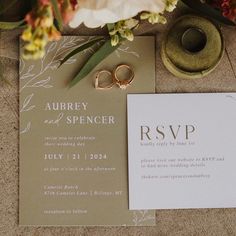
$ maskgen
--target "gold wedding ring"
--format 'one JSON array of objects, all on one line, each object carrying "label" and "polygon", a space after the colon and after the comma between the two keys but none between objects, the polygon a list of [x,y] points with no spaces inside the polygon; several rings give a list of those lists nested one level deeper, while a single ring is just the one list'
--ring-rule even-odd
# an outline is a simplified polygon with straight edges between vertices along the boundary
[{"label": "gold wedding ring", "polygon": [[[113,74],[114,74],[114,76],[116,83],[119,87],[121,89],[126,89],[132,82],[134,78],[134,72],[132,68],[128,65],[124,64],[120,64],[122,65],[117,66]],[[120,80],[118,77],[118,72],[123,69],[124,68],[125,68],[129,70],[131,74],[129,78],[124,80]]]},{"label": "gold wedding ring", "polygon": [[[114,78],[112,74],[113,73],[108,70],[102,70],[98,72],[95,79],[95,89],[99,89],[102,90],[107,89],[111,89],[114,85],[115,83]],[[105,86],[103,86],[99,85],[99,76],[100,78],[101,74],[105,74],[104,73],[108,74],[112,78],[112,82],[109,84]]]},{"label": "gold wedding ring", "polygon": [[[101,90],[110,89],[116,84],[119,88],[123,90],[127,88],[132,82],[134,79],[134,72],[132,68],[128,65],[124,64],[121,64],[116,67],[113,72],[112,72],[108,70],[104,70],[98,71],[97,75],[96,73],[95,84],[95,88]],[[111,78],[111,83],[105,86],[101,86],[99,83],[100,76],[105,73],[108,74]],[[127,69],[130,74],[130,76],[126,79],[119,79],[119,77],[118,72],[122,70],[123,69]]]}]

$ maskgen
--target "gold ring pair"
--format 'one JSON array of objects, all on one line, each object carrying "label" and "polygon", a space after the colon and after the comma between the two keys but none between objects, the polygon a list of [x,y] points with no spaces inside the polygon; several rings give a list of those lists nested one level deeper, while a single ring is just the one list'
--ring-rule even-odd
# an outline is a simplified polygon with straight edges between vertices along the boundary
[{"label": "gold ring pair", "polygon": [[[98,89],[103,90],[110,89],[115,85],[116,85],[121,89],[123,90],[127,88],[133,81],[134,77],[134,72],[132,68],[129,65],[123,64],[119,65],[118,65],[113,72],[112,72],[108,70],[102,70],[98,71],[98,72],[95,79],[95,88]],[[112,77],[110,78],[112,79],[111,83],[105,86],[101,86],[99,83],[99,79],[102,73],[103,74],[105,73]],[[130,74],[129,78],[125,79],[119,79],[118,72],[122,70],[123,69],[127,69],[130,73]]]}]

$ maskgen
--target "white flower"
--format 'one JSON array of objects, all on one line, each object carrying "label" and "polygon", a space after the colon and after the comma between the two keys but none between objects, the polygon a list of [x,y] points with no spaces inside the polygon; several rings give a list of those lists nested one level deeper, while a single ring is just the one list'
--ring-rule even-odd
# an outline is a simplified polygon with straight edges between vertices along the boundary
[{"label": "white flower", "polygon": [[70,27],[76,27],[83,23],[90,28],[95,28],[101,26],[103,26],[108,23],[114,23],[123,20],[131,18],[135,16],[139,13],[143,11],[160,13],[164,11],[166,7],[166,0],[79,0],[79,8],[74,18],[70,23]]}]

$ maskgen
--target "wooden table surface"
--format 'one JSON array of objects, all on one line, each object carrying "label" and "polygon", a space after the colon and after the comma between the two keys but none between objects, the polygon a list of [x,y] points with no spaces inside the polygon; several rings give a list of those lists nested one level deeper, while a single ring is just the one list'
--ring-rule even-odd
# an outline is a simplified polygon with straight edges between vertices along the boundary
[{"label": "wooden table surface", "polygon": [[[68,235],[94,236],[98,235],[105,236],[124,236],[128,235],[169,236],[236,236],[236,209],[213,209],[179,210],[160,210],[156,211],[157,223],[156,227],[18,227],[18,180],[19,171],[18,164],[19,160],[18,151],[18,143],[19,139],[18,130],[19,115],[18,108],[18,46],[18,41],[21,30],[14,30],[12,31],[0,31],[0,69],[3,75],[10,83],[0,82],[0,236],[14,236],[18,235],[29,236],[33,235],[38,236],[53,236]],[[136,34],[155,34],[157,39],[156,60],[157,67],[156,76],[156,93],[207,92],[236,92],[236,32],[235,28],[222,26],[222,30],[225,37],[226,47],[224,56],[220,64],[215,71],[208,76],[202,79],[192,80],[185,80],[176,78],[165,69],[160,58],[160,43],[164,33],[174,19],[180,15],[184,14],[190,10],[183,8],[168,16],[169,23],[164,26],[141,25]],[[89,30],[83,27],[76,29],[72,29],[68,28],[64,30],[64,34],[75,35],[93,35],[107,33],[101,29]],[[19,16],[20,6],[15,11],[8,14],[5,18],[11,17],[13,20]]]}]

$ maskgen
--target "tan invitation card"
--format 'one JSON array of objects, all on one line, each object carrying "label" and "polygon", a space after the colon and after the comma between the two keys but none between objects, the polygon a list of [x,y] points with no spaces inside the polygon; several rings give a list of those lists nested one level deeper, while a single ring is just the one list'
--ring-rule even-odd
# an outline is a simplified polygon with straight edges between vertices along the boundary
[{"label": "tan invitation card", "polygon": [[[79,69],[90,56],[94,53],[93,49],[86,50],[67,61],[64,65],[58,68],[59,61],[73,49],[89,41],[92,37],[64,36],[60,41],[50,43],[47,48],[46,54],[41,60],[33,61],[20,59],[20,186],[19,221],[20,225],[124,225],[155,225],[155,211],[134,211],[128,210],[128,173],[126,104],[127,94],[140,93],[154,93],[155,85],[155,42],[154,37],[136,37],[133,43],[126,42],[117,50],[97,66],[95,70],[73,87],[69,89],[65,84],[75,76]],[[133,82],[125,91],[116,86],[108,90],[97,90],[94,86],[94,81],[97,71],[105,69],[112,71],[120,64],[127,64],[133,68],[135,76]]]}]

